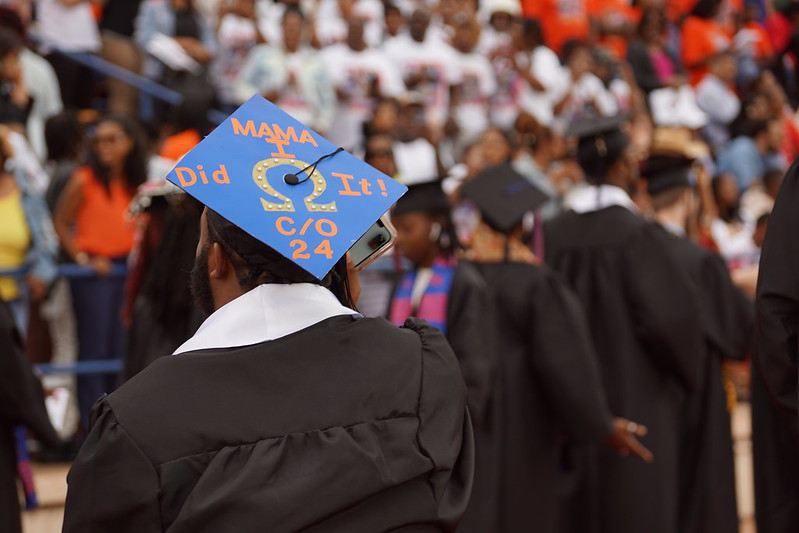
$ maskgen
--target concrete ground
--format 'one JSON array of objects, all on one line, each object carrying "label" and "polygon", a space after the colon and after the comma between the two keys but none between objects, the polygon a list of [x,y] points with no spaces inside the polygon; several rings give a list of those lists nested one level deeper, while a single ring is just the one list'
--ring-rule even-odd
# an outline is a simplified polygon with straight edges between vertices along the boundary
[{"label": "concrete ground", "polygon": [[[66,494],[66,476],[69,464],[34,464],[34,476],[41,505],[39,509],[31,512],[25,512],[23,516],[24,533],[56,533],[61,531],[64,501]],[[741,520],[740,533],[756,533],[754,522],[753,478],[751,455],[751,434],[750,411],[748,404],[738,404],[732,418],[735,443],[736,471],[739,509]]]}]

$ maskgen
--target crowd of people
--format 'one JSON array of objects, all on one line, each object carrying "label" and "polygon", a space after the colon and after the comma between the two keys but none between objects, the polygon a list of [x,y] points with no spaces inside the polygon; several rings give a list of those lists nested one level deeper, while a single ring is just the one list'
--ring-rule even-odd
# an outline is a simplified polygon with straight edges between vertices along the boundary
[{"label": "crowd of people", "polygon": [[[764,382],[747,379],[760,250],[783,176],[799,153],[799,2],[786,0],[2,0],[0,6],[0,272],[0,296],[11,308],[32,360],[62,362],[125,358],[124,380],[183,344],[206,316],[193,306],[186,274],[194,263],[202,206],[163,181],[172,166],[214,128],[213,110],[230,113],[256,93],[410,189],[391,214],[399,235],[391,260],[361,272],[359,310],[401,325],[412,315],[442,330],[460,361],[478,448],[473,497],[460,530],[592,532],[730,532],[738,530],[728,409],[737,398],[752,399],[759,420],[758,519],[761,533],[785,531],[797,511],[776,510],[793,474],[767,464],[770,450],[785,445]],[[93,403],[120,383],[116,374],[92,374],[50,384],[75,390],[76,405],[57,423],[62,439],[85,437]],[[179,93],[181,104],[161,102],[116,79],[103,78],[69,55],[73,52],[95,55]],[[67,277],[58,276],[58,264],[82,266]]]}]

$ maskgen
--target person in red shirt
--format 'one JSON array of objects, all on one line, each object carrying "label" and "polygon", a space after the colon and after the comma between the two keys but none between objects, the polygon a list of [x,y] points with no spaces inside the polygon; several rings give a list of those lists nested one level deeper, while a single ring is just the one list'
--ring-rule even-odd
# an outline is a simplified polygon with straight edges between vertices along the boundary
[{"label": "person in red shirt", "polygon": [[692,10],[692,14],[684,20],[681,30],[682,40],[682,60],[688,72],[691,84],[696,86],[708,71],[708,64],[713,57],[729,48],[731,43],[725,31],[714,18],[718,13],[721,6],[722,0],[699,0]]}]

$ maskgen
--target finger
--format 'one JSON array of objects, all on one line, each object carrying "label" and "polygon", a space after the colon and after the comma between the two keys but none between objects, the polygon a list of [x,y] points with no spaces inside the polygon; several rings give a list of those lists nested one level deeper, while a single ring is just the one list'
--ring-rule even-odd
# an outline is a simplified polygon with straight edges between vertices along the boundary
[{"label": "finger", "polygon": [[626,448],[633,456],[637,457],[647,463],[651,463],[654,459],[652,452],[644,446],[636,439],[630,436],[626,441]]},{"label": "finger", "polygon": [[641,437],[646,436],[648,433],[648,429],[645,425],[637,424],[637,426],[636,431],[633,432],[636,436]]}]

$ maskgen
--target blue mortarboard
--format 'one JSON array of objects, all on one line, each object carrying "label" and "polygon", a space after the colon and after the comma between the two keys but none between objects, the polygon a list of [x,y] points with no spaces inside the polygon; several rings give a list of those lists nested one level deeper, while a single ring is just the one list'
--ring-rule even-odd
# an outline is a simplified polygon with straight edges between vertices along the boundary
[{"label": "blue mortarboard", "polygon": [[392,204],[406,192],[407,188],[342,149],[338,148],[257,94],[244,104],[176,164],[167,179],[234,224],[291,260],[320,280],[349,249]]}]

